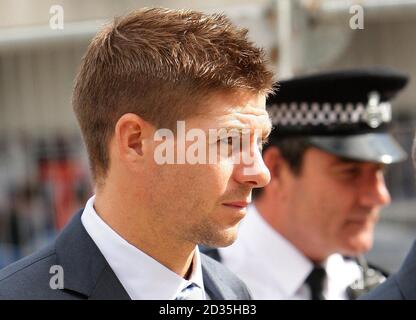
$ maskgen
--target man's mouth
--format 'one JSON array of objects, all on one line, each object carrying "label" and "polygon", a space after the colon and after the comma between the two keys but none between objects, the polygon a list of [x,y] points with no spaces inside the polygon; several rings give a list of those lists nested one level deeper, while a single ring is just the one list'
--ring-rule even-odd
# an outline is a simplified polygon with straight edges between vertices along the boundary
[{"label": "man's mouth", "polygon": [[246,208],[249,204],[249,202],[245,201],[231,201],[233,202],[227,202],[222,204],[225,205],[225,206],[239,209]]}]

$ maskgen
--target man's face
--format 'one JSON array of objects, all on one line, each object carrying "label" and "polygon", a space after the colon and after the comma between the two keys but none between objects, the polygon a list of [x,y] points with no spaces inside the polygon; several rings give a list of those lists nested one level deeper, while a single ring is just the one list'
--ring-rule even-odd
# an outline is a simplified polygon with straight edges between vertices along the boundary
[{"label": "man's face", "polygon": [[310,252],[314,252],[317,259],[322,258],[332,253],[337,252],[347,255],[354,255],[368,251],[372,247],[373,239],[373,230],[379,216],[379,212],[382,206],[390,203],[390,197],[385,185],[383,173],[383,165],[367,162],[349,161],[338,157],[315,148],[309,148],[304,155],[304,159],[301,171],[298,175],[294,175],[287,167],[285,180],[282,184],[287,203],[287,221],[292,237],[296,239],[297,245],[305,247]]},{"label": "man's face", "polygon": [[[270,174],[263,162],[260,149],[263,141],[270,132],[271,124],[265,108],[265,96],[242,94],[239,95],[218,95],[210,99],[199,114],[185,121],[186,131],[193,129],[199,129],[205,133],[205,138],[207,159],[206,163],[189,164],[187,160],[184,164],[165,164],[161,165],[154,163],[152,167],[153,177],[149,190],[152,195],[151,203],[154,218],[159,219],[161,224],[166,227],[166,235],[191,243],[199,243],[211,246],[227,246],[235,240],[238,224],[245,214],[247,205],[251,200],[251,190],[256,187],[262,187],[270,181]],[[231,152],[232,146],[232,141],[242,129],[249,131],[249,145],[233,151],[233,156],[241,157],[242,152],[251,152],[253,162],[247,165],[243,161],[237,162],[235,158],[220,153],[221,145]],[[228,133],[220,139],[210,139],[209,130],[224,130]],[[208,159],[213,150],[217,150],[214,161]],[[197,140],[186,141],[186,150]],[[255,130],[261,133],[259,138],[253,134]],[[175,141],[175,155],[179,145]]]}]

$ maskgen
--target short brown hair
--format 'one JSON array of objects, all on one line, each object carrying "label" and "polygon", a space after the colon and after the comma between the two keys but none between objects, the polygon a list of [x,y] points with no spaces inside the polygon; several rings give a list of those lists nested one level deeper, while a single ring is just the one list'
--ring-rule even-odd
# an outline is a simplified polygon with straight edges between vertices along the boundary
[{"label": "short brown hair", "polygon": [[246,89],[255,93],[268,93],[272,86],[272,74],[267,69],[262,50],[254,46],[247,38],[247,30],[235,27],[223,14],[207,15],[199,12],[186,10],[172,10],[160,8],[148,8],[133,12],[125,17],[117,18],[97,34],[90,44],[84,57],[75,84],[73,95],[73,105],[86,145],[94,179],[104,177],[109,166],[108,144],[111,138],[118,119],[125,113],[135,113],[158,128],[162,127],[171,128],[176,121],[194,113],[196,105],[209,94],[222,90]]}]

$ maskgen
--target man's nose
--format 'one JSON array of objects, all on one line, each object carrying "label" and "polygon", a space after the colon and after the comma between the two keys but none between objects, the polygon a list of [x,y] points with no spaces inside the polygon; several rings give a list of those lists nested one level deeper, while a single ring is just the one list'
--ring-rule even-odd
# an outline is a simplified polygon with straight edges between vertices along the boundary
[{"label": "man's nose", "polygon": [[256,145],[248,158],[246,157],[243,156],[239,164],[235,168],[235,179],[239,182],[243,184],[249,185],[253,188],[259,188],[263,187],[269,183],[271,178],[270,173],[268,169],[263,160],[261,152]]}]

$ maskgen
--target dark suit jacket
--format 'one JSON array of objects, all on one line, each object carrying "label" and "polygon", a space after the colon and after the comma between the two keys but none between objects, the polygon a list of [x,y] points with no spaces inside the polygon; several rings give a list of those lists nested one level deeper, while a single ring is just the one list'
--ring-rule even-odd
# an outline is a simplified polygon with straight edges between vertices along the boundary
[{"label": "dark suit jacket", "polygon": [[[104,257],[86,231],[81,222],[81,212],[79,212],[65,228],[52,245],[1,270],[0,275],[0,298],[5,299],[131,299],[128,295]],[[233,300],[238,299],[245,300],[251,298],[246,286],[226,268],[204,254],[201,254],[202,267],[205,290],[209,298],[215,300],[229,299]],[[52,265],[61,265],[64,272],[64,289],[51,289],[50,281],[56,272],[50,272]]]},{"label": "dark suit jacket", "polygon": [[416,300],[416,241],[413,245],[404,262],[397,273],[389,277],[386,281],[364,296],[359,299],[366,300]]}]

